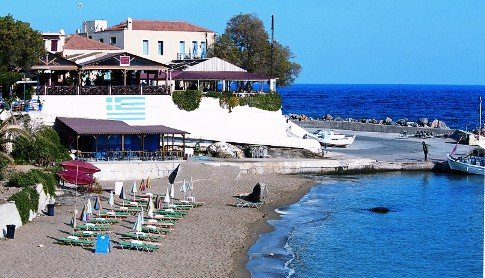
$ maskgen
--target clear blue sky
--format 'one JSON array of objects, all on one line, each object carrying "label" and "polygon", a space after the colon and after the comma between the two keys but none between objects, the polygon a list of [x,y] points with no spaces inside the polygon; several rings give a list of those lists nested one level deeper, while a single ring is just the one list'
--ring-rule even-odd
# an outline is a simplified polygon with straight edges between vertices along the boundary
[{"label": "clear blue sky", "polygon": [[[240,13],[253,13],[263,20],[269,32],[271,15],[275,15],[275,38],[283,44],[289,46],[295,55],[295,60],[304,67],[296,83],[409,84],[485,84],[485,0],[353,0],[266,0],[262,1],[248,0],[167,1],[163,0],[128,1],[70,0],[0,0],[0,15],[12,14],[14,18],[31,23],[33,28],[43,32],[63,29],[70,34],[81,25],[81,20],[107,19],[109,27],[130,17],[137,19],[183,20],[223,33],[227,22],[233,16]],[[83,7],[79,9],[78,2],[83,2]]]}]

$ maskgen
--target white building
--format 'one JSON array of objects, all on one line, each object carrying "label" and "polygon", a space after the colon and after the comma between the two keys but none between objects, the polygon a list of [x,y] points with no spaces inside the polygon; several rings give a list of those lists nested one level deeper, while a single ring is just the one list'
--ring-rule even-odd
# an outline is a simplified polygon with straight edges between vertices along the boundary
[{"label": "white building", "polygon": [[172,60],[185,59],[205,58],[208,47],[213,44],[215,33],[210,30],[190,23],[178,21],[133,20],[130,18],[119,24],[103,29],[105,23],[98,22],[100,28],[96,29],[96,20],[92,25],[86,22],[85,26],[91,26],[94,33],[88,33],[88,37],[101,42],[115,46],[122,49],[127,52],[132,53],[151,60],[166,64],[169,64]]},{"label": "white building", "polygon": [[42,33],[43,41],[44,39],[45,48],[48,52],[53,53],[58,53],[63,51],[63,47],[65,43],[65,38],[66,38],[64,30],[61,29],[59,32],[48,32]]}]

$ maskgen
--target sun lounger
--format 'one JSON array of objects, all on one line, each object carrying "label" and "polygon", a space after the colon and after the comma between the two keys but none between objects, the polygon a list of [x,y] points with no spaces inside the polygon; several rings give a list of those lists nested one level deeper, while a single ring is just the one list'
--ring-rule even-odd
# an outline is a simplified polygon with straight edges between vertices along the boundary
[{"label": "sun lounger", "polygon": [[97,236],[98,234],[97,232],[93,231],[75,231],[73,235],[78,237],[89,238],[93,238]]},{"label": "sun lounger", "polygon": [[127,217],[132,214],[131,213],[127,211],[107,211],[103,212],[96,214],[96,216],[106,218],[123,218]]},{"label": "sun lounger", "polygon": [[160,241],[164,238],[163,237],[162,235],[151,235],[144,232],[131,232],[127,233],[124,233],[120,235],[123,237],[134,239],[152,241]]},{"label": "sun lounger", "polygon": [[119,222],[119,220],[112,218],[94,218],[87,221],[90,223],[101,224],[105,224],[109,223],[110,224],[114,224]]},{"label": "sun lounger", "polygon": [[160,247],[159,246],[151,244],[143,243],[142,241],[136,240],[132,240],[130,241],[119,241],[119,246],[123,249],[135,249],[139,251],[143,251],[152,252],[158,249]]},{"label": "sun lounger", "polygon": [[94,245],[94,241],[86,239],[80,239],[79,237],[75,236],[66,236],[68,237],[64,237],[56,238],[61,244],[75,246],[83,246],[81,247],[88,246],[92,246]]},{"label": "sun lounger", "polygon": [[205,202],[197,202],[185,201],[183,200],[181,201],[173,203],[176,205],[181,204],[187,205],[191,205],[195,207],[201,206],[205,204]]},{"label": "sun lounger", "polygon": [[166,221],[162,221],[155,219],[146,219],[145,222],[147,225],[151,225],[166,228],[170,228],[174,227],[175,223],[174,222]]},{"label": "sun lounger", "polygon": [[251,202],[240,200],[236,205],[237,207],[241,207],[256,208],[261,208],[261,206],[265,203],[263,202]]},{"label": "sun lounger", "polygon": [[149,233],[166,234],[170,232],[170,230],[168,229],[159,227],[152,225],[147,225],[142,227],[142,231],[145,232]]},{"label": "sun lounger", "polygon": [[87,223],[83,225],[77,225],[77,229],[81,230],[92,231],[103,231],[110,230],[112,226],[108,225],[101,224],[97,225],[92,223]]},{"label": "sun lounger", "polygon": [[161,214],[155,214],[153,218],[158,220],[175,221],[182,219],[182,217],[181,216],[177,216]]}]

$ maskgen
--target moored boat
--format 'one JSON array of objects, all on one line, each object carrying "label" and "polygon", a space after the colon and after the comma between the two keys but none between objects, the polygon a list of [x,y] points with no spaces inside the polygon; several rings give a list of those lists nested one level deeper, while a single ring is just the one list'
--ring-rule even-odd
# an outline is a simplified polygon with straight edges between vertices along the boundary
[{"label": "moored boat", "polygon": [[341,147],[345,147],[353,143],[355,139],[355,135],[351,136],[347,136],[343,134],[337,134],[332,131],[327,132],[327,131],[318,130],[313,133],[308,135],[312,138],[313,138],[319,141],[319,143],[323,146],[325,145],[330,146]]},{"label": "moored boat", "polygon": [[485,175],[485,158],[483,157],[471,155],[470,156],[454,157],[447,153],[447,160],[448,164],[451,169],[467,173],[481,175]]}]

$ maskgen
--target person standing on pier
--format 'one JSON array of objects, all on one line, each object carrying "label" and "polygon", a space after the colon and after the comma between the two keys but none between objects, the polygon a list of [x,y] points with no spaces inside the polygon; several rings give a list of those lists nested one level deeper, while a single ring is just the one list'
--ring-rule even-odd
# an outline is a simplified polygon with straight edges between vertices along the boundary
[{"label": "person standing on pier", "polygon": [[424,156],[424,161],[427,161],[428,155],[428,146],[423,140],[422,145]]}]

